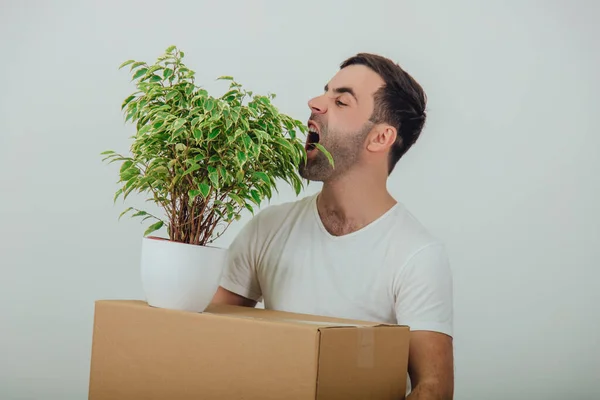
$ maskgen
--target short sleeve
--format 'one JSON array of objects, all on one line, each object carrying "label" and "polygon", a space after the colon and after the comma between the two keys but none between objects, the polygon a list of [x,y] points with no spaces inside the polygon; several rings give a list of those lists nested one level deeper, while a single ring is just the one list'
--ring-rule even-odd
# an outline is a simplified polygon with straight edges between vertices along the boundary
[{"label": "short sleeve", "polygon": [[260,302],[262,295],[257,275],[257,242],[258,238],[257,231],[257,215],[247,223],[235,237],[230,246],[227,252],[226,264],[225,264],[220,283],[223,288],[249,299]]},{"label": "short sleeve", "polygon": [[425,246],[412,256],[399,272],[394,283],[395,311],[398,324],[409,326],[412,331],[424,330],[440,332],[452,336],[453,332],[453,283],[451,270],[447,254],[443,245],[436,243]]}]

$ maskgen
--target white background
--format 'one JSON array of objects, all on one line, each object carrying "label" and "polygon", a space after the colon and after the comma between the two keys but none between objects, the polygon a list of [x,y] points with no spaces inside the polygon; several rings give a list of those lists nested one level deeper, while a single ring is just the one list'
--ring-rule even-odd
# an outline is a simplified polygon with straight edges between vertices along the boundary
[{"label": "white background", "polygon": [[[101,164],[99,153],[107,149],[127,151],[133,126],[123,123],[120,102],[134,90],[127,70],[117,70],[119,63],[130,58],[152,61],[173,43],[186,52],[186,61],[209,90],[219,93],[225,88],[213,80],[220,75],[231,75],[255,93],[276,92],[279,110],[306,121],[309,97],[319,94],[342,60],[360,51],[378,52],[399,62],[422,83],[429,97],[429,118],[423,135],[389,179],[390,190],[435,234],[448,244],[455,277],[456,399],[600,399],[600,289],[600,183],[599,132],[600,4],[594,1],[370,1],[351,6],[349,2],[317,1],[136,1],[3,1],[0,10],[0,327],[0,399],[84,399],[87,395],[94,300],[142,297],[138,266],[143,224],[127,218],[116,221],[125,204],[112,205],[118,166]],[[218,244],[226,247],[248,218],[231,227]],[[274,203],[293,200],[293,192],[283,187]],[[303,196],[320,188],[311,184]]]}]

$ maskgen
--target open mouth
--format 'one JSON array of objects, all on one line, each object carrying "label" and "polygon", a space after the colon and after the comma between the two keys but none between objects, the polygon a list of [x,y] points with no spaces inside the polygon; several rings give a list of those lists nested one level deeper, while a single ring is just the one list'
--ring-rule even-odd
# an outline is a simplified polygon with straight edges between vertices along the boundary
[{"label": "open mouth", "polygon": [[317,147],[314,145],[319,142],[319,133],[316,127],[316,126],[312,125],[312,124],[308,126],[308,133],[306,143],[306,150],[311,151],[309,150],[313,150]]}]

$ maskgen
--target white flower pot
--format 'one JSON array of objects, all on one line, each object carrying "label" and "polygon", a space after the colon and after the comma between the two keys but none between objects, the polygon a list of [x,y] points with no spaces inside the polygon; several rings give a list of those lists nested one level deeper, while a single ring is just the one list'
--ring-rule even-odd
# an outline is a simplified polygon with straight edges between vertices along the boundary
[{"label": "white flower pot", "polygon": [[187,244],[154,237],[144,237],[142,242],[141,261],[141,277],[147,303],[152,307],[174,309],[195,312],[203,312],[210,302],[217,289],[226,258],[227,251],[220,248]]}]

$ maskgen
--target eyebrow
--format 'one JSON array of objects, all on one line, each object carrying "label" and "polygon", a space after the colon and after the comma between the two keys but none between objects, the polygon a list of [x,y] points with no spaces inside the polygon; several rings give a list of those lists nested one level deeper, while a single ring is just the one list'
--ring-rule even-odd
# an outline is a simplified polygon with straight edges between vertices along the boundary
[{"label": "eyebrow", "polygon": [[[358,103],[358,100],[356,95],[353,89],[349,87],[338,87],[340,88],[336,88],[332,89],[334,93],[338,93],[339,94],[344,93],[348,93],[353,96],[357,103]],[[329,86],[327,83],[324,87],[324,91],[327,92],[329,91]]]}]

